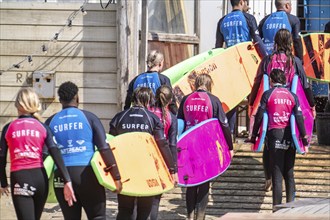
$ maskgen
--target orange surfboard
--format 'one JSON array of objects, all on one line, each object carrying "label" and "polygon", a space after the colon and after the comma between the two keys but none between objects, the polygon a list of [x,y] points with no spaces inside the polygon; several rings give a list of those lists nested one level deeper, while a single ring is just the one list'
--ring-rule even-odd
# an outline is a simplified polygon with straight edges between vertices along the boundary
[{"label": "orange surfboard", "polygon": [[[154,139],[149,133],[139,132],[131,132],[120,135],[114,137],[110,135],[107,135],[110,145],[115,157],[121,176],[123,184],[123,188],[121,194],[131,196],[150,196],[162,194],[170,190],[174,187],[171,176]],[[111,190],[116,190],[114,181],[109,173],[104,172],[105,165],[99,152],[96,150],[91,162],[92,167],[100,184]]]},{"label": "orange surfboard", "polygon": [[183,96],[193,92],[194,79],[200,74],[205,73],[211,75],[214,82],[212,93],[218,97],[221,101],[225,112],[227,112],[236,106],[250,93],[258,66],[261,60],[252,42],[244,42],[226,49],[217,55],[207,60],[188,73],[177,82],[172,85],[178,102],[182,100]]},{"label": "orange surfboard", "polygon": [[324,33],[312,33],[310,34],[302,35],[303,55],[304,67],[307,77],[312,78],[310,79],[321,81],[330,82],[330,34]]}]

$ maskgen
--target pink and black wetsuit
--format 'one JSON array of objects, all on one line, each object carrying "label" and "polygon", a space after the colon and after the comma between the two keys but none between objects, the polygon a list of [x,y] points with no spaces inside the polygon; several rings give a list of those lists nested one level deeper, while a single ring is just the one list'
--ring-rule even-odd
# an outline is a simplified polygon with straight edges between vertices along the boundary
[{"label": "pink and black wetsuit", "polygon": [[287,89],[277,84],[275,87],[267,91],[263,94],[259,108],[257,112],[253,129],[252,138],[256,137],[262,120],[263,114],[266,110],[269,118],[267,136],[267,144],[269,151],[269,163],[272,175],[273,193],[273,205],[282,204],[282,180],[284,176],[286,188],[286,202],[290,202],[294,200],[295,184],[293,174],[296,150],[293,144],[290,126],[290,118],[291,114],[295,115],[299,131],[302,137],[306,135],[302,113],[299,104],[297,96]]},{"label": "pink and black wetsuit", "polygon": [[6,172],[5,169],[6,165],[7,151],[9,150],[11,160],[10,177],[12,197],[16,213],[18,219],[40,219],[48,194],[48,178],[43,165],[43,147],[46,145],[56,164],[59,170],[62,174],[65,182],[71,181],[68,172],[65,167],[59,149],[54,141],[52,133],[48,127],[31,116],[20,116],[19,118],[8,124],[3,128],[0,143],[0,175],[1,187],[8,187]]},{"label": "pink and black wetsuit", "polygon": [[[223,110],[220,100],[215,96],[203,90],[198,90],[184,97],[181,102],[178,112],[178,119],[184,120],[185,124],[185,130],[190,128],[199,123],[211,118],[218,118],[230,150],[233,150],[232,140],[228,122],[227,118]],[[205,211],[207,206],[208,201],[209,187],[209,181],[198,186],[188,187],[186,191],[186,195],[187,211],[189,216],[195,209],[199,211],[197,211],[198,219],[203,219],[205,215]]]}]

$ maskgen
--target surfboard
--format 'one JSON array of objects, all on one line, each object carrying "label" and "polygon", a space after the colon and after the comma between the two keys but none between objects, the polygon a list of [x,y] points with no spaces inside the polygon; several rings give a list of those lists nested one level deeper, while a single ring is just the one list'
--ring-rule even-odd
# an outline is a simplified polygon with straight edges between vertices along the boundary
[{"label": "surfboard", "polygon": [[49,203],[56,203],[58,202],[55,194],[54,187],[53,182],[54,184],[54,166],[55,166],[53,158],[49,155],[44,161],[44,165],[48,178],[48,183],[49,187],[48,194],[46,202]]},{"label": "surfboard", "polygon": [[[260,84],[256,98],[251,110],[252,112],[250,119],[250,139],[251,137],[253,128],[255,120],[255,116],[259,107],[261,99],[262,96],[265,91],[269,90],[269,77],[266,73],[264,74],[263,75],[262,81]],[[267,132],[268,124],[268,116],[267,112],[264,112],[262,122],[259,129],[259,133],[255,143],[256,144],[252,145],[252,150],[255,151],[260,152],[262,149],[265,138]]]},{"label": "surfboard", "polygon": [[220,125],[218,119],[208,119],[187,130],[179,137],[177,145],[178,153],[178,185],[185,187],[195,186],[211,180],[217,177],[226,171],[230,164],[231,160],[230,152],[227,143],[225,139]]},{"label": "surfboard", "polygon": [[[312,136],[314,120],[312,111],[310,107],[302,86],[298,76],[296,75],[295,75],[292,82],[291,91],[297,95],[304,119],[304,123],[306,131],[306,133],[309,137],[309,143],[310,143]],[[298,153],[303,154],[305,153],[305,148],[302,142],[294,114],[293,113],[290,117],[291,132],[294,144]]]},{"label": "surfboard", "polygon": [[223,50],[223,51],[202,63],[186,74],[178,81],[172,85],[176,97],[179,103],[182,100],[183,96],[193,92],[194,79],[200,74],[205,73],[211,75],[214,82],[214,86],[212,90],[212,94],[216,95],[221,101],[225,112],[227,112],[236,106],[250,93],[258,66],[260,62],[260,58],[252,42],[244,42]]},{"label": "surfboard", "polygon": [[[115,157],[122,179],[123,187],[121,194],[131,196],[150,196],[162,194],[170,190],[174,187],[171,176],[154,139],[149,133],[139,132],[131,132],[113,137],[106,135]],[[91,161],[92,167],[100,184],[112,191],[116,189],[114,181],[109,173],[104,172],[105,165],[99,152],[96,151]]]},{"label": "surfboard", "polygon": [[162,72],[162,74],[166,75],[170,80],[172,85],[178,81],[189,72],[194,69],[194,68],[207,60],[212,57],[218,55],[222,51],[225,49],[221,48],[216,48],[218,49],[212,49],[189,58],[169,68]]},{"label": "surfboard", "polygon": [[310,79],[321,81],[330,82],[330,34],[326,33],[312,33],[310,34],[302,35],[303,55],[304,67],[307,77],[312,78]]}]

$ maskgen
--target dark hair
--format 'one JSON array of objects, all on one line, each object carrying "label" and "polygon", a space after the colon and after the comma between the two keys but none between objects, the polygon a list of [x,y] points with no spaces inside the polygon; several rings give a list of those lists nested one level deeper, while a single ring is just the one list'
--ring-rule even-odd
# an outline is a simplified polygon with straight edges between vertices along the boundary
[{"label": "dark hair", "polygon": [[204,89],[205,89],[209,92],[211,92],[213,84],[213,81],[210,75],[206,74],[201,74],[197,76],[195,80],[195,90],[199,89],[200,87],[204,87]]},{"label": "dark hair", "polygon": [[232,7],[239,5],[240,0],[230,0]]},{"label": "dark hair", "polygon": [[132,101],[134,105],[136,105],[141,106],[146,108],[153,103],[154,97],[153,93],[151,89],[147,87],[138,87],[138,88],[134,90],[132,97]]},{"label": "dark hair", "polygon": [[279,83],[283,85],[287,84],[286,83],[286,78],[284,73],[285,72],[279,69],[273,69],[270,74],[270,77],[274,84],[275,83]]},{"label": "dark hair", "polygon": [[58,90],[58,93],[60,101],[67,103],[71,102],[75,96],[78,92],[78,88],[77,85],[69,81],[68,81],[61,84]]},{"label": "dark hair", "polygon": [[287,68],[290,68],[291,64],[293,65],[294,63],[294,56],[292,50],[292,46],[293,42],[292,40],[291,33],[286,29],[281,29],[279,30],[278,30],[274,38],[274,51],[271,57],[275,54],[280,54],[278,53],[284,52],[287,58],[286,65]]},{"label": "dark hair", "polygon": [[161,108],[162,112],[162,117],[163,123],[165,126],[166,121],[166,117],[167,115],[166,110],[167,106],[171,101],[173,97],[173,93],[171,88],[170,87],[166,85],[163,85],[159,87],[156,92],[155,103],[156,107],[157,107]]}]

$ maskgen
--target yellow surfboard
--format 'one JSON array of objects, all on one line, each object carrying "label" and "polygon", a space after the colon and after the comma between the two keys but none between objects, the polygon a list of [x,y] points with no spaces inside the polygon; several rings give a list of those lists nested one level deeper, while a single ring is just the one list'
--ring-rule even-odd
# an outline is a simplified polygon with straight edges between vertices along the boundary
[{"label": "yellow surfboard", "polygon": [[[154,139],[149,133],[139,132],[132,132],[119,135],[113,138],[109,135],[107,135],[110,145],[115,157],[121,176],[123,184],[123,188],[121,194],[132,196],[149,196],[158,195],[168,191],[174,187],[171,176]],[[111,190],[116,190],[114,181],[109,173],[104,172],[105,165],[99,152],[96,151],[91,161],[91,164],[100,184]]]},{"label": "yellow surfboard", "polygon": [[200,74],[205,73],[211,75],[214,83],[212,94],[216,95],[221,101],[225,112],[227,112],[236,106],[250,93],[257,70],[259,64],[261,60],[252,42],[244,42],[226,49],[217,55],[207,60],[188,73],[173,85],[174,92],[179,102],[180,102],[184,95],[190,94],[193,90],[194,79]]}]

